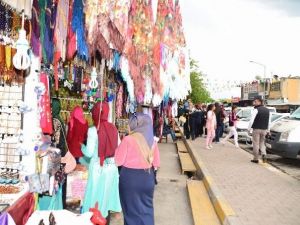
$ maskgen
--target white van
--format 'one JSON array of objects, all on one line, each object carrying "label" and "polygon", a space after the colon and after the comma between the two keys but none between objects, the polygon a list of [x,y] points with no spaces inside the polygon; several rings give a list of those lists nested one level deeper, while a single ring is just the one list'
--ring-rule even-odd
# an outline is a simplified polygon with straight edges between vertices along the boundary
[{"label": "white van", "polygon": [[266,146],[270,152],[283,157],[292,158],[296,158],[300,153],[300,108],[298,108],[288,119],[284,119],[278,122],[271,127],[271,134],[267,137],[266,142]]},{"label": "white van", "polygon": [[[240,107],[242,108],[238,108],[237,115],[237,117],[241,120],[248,120],[250,121],[252,110],[255,108],[253,107]],[[228,133],[229,131],[229,122],[228,118],[227,118],[224,123],[225,125],[225,132]],[[274,107],[266,107],[269,109],[270,113],[276,113],[276,108]]]}]

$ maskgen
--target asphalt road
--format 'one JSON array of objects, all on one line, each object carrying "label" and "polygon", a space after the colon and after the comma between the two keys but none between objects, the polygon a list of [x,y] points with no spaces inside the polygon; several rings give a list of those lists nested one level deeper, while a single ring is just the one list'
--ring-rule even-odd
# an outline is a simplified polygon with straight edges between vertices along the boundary
[{"label": "asphalt road", "polygon": [[[268,163],[285,173],[296,179],[300,181],[300,158],[299,155],[297,159],[293,159],[283,158],[279,156],[272,154],[268,154]],[[240,143],[240,147],[246,151],[247,151],[252,154],[252,146],[247,145],[244,143]]]}]

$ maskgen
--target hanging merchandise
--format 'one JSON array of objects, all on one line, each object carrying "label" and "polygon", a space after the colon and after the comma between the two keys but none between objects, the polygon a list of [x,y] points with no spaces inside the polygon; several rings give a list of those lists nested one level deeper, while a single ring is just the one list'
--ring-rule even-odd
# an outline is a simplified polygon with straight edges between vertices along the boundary
[{"label": "hanging merchandise", "polygon": [[24,11],[22,14],[22,27],[19,31],[19,38],[16,43],[16,47],[17,51],[14,57],[13,58],[13,63],[16,69],[21,70],[25,70],[29,68],[30,64],[30,58],[28,54],[29,46],[29,44],[26,38],[26,32],[24,28],[24,20],[25,22],[24,15]]},{"label": "hanging merchandise", "polygon": [[122,117],[123,103],[123,93],[124,91],[123,84],[120,84],[119,89],[117,93],[116,102],[116,116],[117,118],[121,118]]},{"label": "hanging merchandise", "polygon": [[[112,42],[113,44],[119,52],[123,52],[127,36],[128,28],[128,15],[131,1],[129,0],[123,0],[121,1],[116,1],[113,3],[112,10],[110,10],[110,15],[111,21],[110,25],[111,29],[110,30],[110,34],[112,38]],[[115,29],[118,31],[112,32],[113,28],[115,31]]]},{"label": "hanging merchandise", "polygon": [[51,108],[50,99],[49,84],[49,80],[48,76],[46,72],[41,72],[40,77],[40,82],[44,85],[45,89],[45,91],[41,97],[40,100],[40,110],[41,108],[40,115],[40,123],[42,131],[47,134],[52,134],[53,130],[52,129],[52,121]]},{"label": "hanging merchandise", "polygon": [[72,26],[73,10],[74,0],[70,0],[69,3],[68,21],[68,25],[67,38],[67,56],[66,56],[68,60],[72,60],[77,50],[77,47],[76,34],[73,30]]},{"label": "hanging merchandise", "polygon": [[19,13],[24,12],[27,18],[28,17],[30,20],[31,16],[31,10],[32,4],[31,0],[0,0],[4,3],[7,4]]},{"label": "hanging merchandise", "polygon": [[84,11],[83,0],[74,0],[73,3],[72,22],[72,29],[75,33],[76,34],[77,46],[77,55],[81,58],[87,61],[89,56],[88,49],[85,38],[84,19]]},{"label": "hanging merchandise", "polygon": [[145,91],[145,82],[147,76],[152,78],[152,68],[153,60],[152,56],[153,42],[153,25],[154,25],[152,13],[152,5],[151,1],[145,1],[133,0],[131,4],[130,12],[129,17],[129,23],[128,36],[125,51],[125,53],[128,57],[130,73],[134,83],[135,89],[135,95],[138,103],[143,103],[144,99]]},{"label": "hanging merchandise", "polygon": [[134,84],[132,79],[130,75],[129,68],[129,64],[127,58],[124,57],[126,56],[122,56],[120,62],[121,71],[121,75],[123,79],[126,84],[129,97],[129,102],[133,102],[135,101],[134,88]]},{"label": "hanging merchandise", "polygon": [[54,32],[54,41],[55,45],[54,60],[53,65],[54,63],[54,72],[55,86],[55,90],[58,90],[58,83],[59,79],[58,75],[59,71],[59,64],[60,60],[65,61],[66,57],[66,48],[68,29],[69,4],[69,0],[59,0],[57,6],[57,15],[55,19],[55,24],[56,24]]},{"label": "hanging merchandise", "polygon": [[32,9],[31,27],[32,27],[31,41],[31,45],[33,53],[35,56],[39,56],[40,54],[40,40],[39,42],[40,34],[40,28],[39,23],[40,13],[39,0],[33,0]]},{"label": "hanging merchandise", "polygon": [[100,53],[102,57],[108,60],[111,58],[112,53],[110,45],[111,41],[108,25],[110,23],[110,19],[109,14],[111,10],[111,0],[101,0],[98,4],[98,0],[88,0],[86,4],[86,22],[87,32],[87,37],[89,48],[93,52],[96,48]]},{"label": "hanging merchandise", "polygon": [[89,85],[91,89],[96,89],[98,86],[97,76],[98,76],[96,69],[96,67],[93,67],[92,70],[91,77],[91,81],[90,79]]}]

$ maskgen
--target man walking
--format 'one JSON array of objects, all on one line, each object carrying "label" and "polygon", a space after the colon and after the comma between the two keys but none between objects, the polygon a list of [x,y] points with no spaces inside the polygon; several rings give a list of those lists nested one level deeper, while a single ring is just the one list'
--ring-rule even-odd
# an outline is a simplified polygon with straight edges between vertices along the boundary
[{"label": "man walking", "polygon": [[255,98],[253,103],[254,107],[254,110],[253,110],[249,126],[249,132],[253,129],[252,135],[253,137],[253,152],[254,158],[250,161],[254,163],[259,163],[258,157],[259,159],[259,151],[260,149],[262,155],[262,159],[264,163],[267,161],[266,154],[265,138],[269,130],[270,126],[270,114],[269,109],[263,106],[263,102],[262,98],[259,96]]}]

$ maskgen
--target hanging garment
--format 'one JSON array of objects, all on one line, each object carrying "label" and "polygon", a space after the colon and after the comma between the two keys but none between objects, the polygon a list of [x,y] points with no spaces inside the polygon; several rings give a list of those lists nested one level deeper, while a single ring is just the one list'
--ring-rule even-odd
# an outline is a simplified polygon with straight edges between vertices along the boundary
[{"label": "hanging garment", "polygon": [[88,124],[84,116],[82,108],[78,106],[76,106],[72,112],[70,117],[69,126],[67,137],[67,141],[69,149],[69,150],[75,158],[79,158],[83,156],[81,149],[81,145],[83,142],[84,144],[87,139]]},{"label": "hanging garment", "polygon": [[74,0],[70,0],[69,5],[68,22],[67,40],[67,58],[68,60],[72,60],[77,50],[77,47],[76,34],[73,30],[72,25],[73,12],[73,8]]},{"label": "hanging garment", "polygon": [[109,24],[109,28],[111,39],[111,41],[115,47],[119,52],[123,52],[127,35],[128,27],[128,17],[130,6],[130,0],[124,0],[122,1],[115,1],[112,6],[112,10],[110,10],[110,18],[111,20]]},{"label": "hanging garment", "polygon": [[84,23],[84,15],[83,0],[74,0],[73,4],[72,23],[72,28],[75,33],[76,33],[77,43],[77,55],[83,59],[87,61],[88,59],[88,48],[86,44],[85,36]]},{"label": "hanging garment", "polygon": [[31,44],[32,50],[35,56],[40,56],[40,30],[39,21],[40,15],[39,0],[33,0],[32,9],[32,13],[31,24],[32,28],[31,39]]},{"label": "hanging garment", "polygon": [[51,63],[53,62],[54,50],[54,30],[56,21],[57,7],[57,3],[52,0],[47,0],[46,12],[45,19],[46,24],[45,25],[45,29],[44,44],[43,48],[45,49],[46,58],[45,62],[47,63]]},{"label": "hanging garment", "polygon": [[52,118],[50,100],[49,81],[48,75],[44,72],[43,71],[40,75],[40,82],[44,84],[45,88],[45,93],[41,96],[40,103],[39,102],[41,111],[40,116],[40,122],[41,128],[43,133],[50,134],[52,134],[53,130],[52,129]]},{"label": "hanging garment", "polygon": [[57,10],[56,22],[55,31],[55,41],[56,51],[60,53],[60,57],[62,58],[62,61],[65,61],[66,53],[66,46],[67,40],[68,26],[69,6],[69,0],[60,0],[58,1]]},{"label": "hanging garment", "polygon": [[124,88],[122,83],[119,87],[118,94],[117,92],[116,105],[116,116],[117,118],[121,118],[122,116],[123,102],[123,98]]}]

